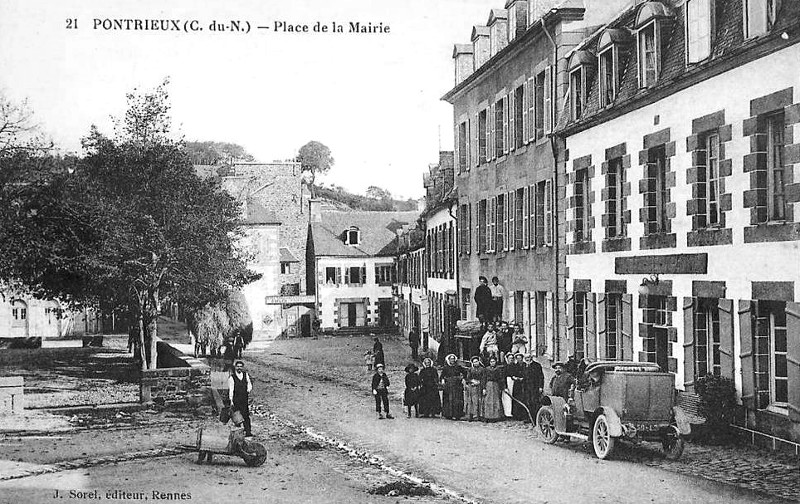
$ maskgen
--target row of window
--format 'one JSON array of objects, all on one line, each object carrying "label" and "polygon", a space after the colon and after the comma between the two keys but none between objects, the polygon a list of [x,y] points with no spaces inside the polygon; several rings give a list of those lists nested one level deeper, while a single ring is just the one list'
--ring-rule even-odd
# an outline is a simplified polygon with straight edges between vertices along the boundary
[{"label": "row of window", "polygon": [[424,287],[426,284],[428,260],[424,250],[419,250],[411,253],[402,255],[398,261],[398,281],[402,284],[410,285],[414,287]]},{"label": "row of window", "polygon": [[472,166],[478,166],[500,158],[517,149],[543,138],[553,128],[553,80],[552,69],[548,66],[536,75],[527,79],[520,85],[476,113],[474,119],[468,118],[460,122],[456,127],[455,157],[459,174],[468,170]]},{"label": "row of window", "polygon": [[460,254],[469,254],[473,251],[479,254],[528,249],[538,247],[551,246],[554,240],[553,223],[553,190],[552,178],[533,185],[481,200],[475,206],[475,216],[473,220],[473,203],[460,204],[459,215]]},{"label": "row of window", "polygon": [[[597,81],[601,108],[611,104],[615,101],[624,71],[624,56],[628,54],[629,35],[626,29],[611,29],[602,34],[597,47],[597,58],[586,57],[591,54],[584,50],[574,54],[569,66],[570,70],[571,118],[575,120],[580,118],[584,111],[595,65],[598,69]],[[641,6],[634,27],[636,44],[638,87],[645,88],[654,85],[660,77],[663,58],[662,50],[667,47],[666,38],[671,32],[669,21],[673,16],[667,7],[658,2],[647,2]],[[723,15],[731,15],[732,9],[721,0],[687,0],[684,7],[685,45],[685,60],[688,65],[697,64],[709,58],[717,38],[718,21]],[[781,0],[743,0],[743,31],[745,39],[756,37],[772,31],[780,13]]]},{"label": "row of window", "polygon": [[[362,285],[367,283],[367,268],[363,266],[354,266],[350,267],[325,267],[325,283],[328,285]],[[396,271],[393,264],[385,264],[383,265],[376,265],[374,269],[374,282],[378,285],[392,285],[396,280]]]},{"label": "row of window", "polygon": [[[696,177],[693,199],[696,204],[694,209],[693,230],[724,227],[722,199],[722,176],[720,170],[720,140],[719,131],[715,129],[698,135]],[[777,222],[784,221],[787,217],[786,186],[791,181],[784,165],[785,129],[784,111],[766,115],[762,122],[766,139],[766,177],[755,177],[752,189],[761,189],[765,194],[764,211],[758,213],[757,223]],[[661,144],[648,149],[645,172],[643,197],[645,235],[668,232],[670,219],[668,208],[670,197],[668,178],[669,169],[665,145]],[[625,194],[624,187],[626,180],[621,157],[609,160],[604,182],[606,193],[606,239],[625,236],[624,204]],[[576,170],[573,185],[573,203],[575,224],[573,237],[574,243],[591,239],[590,199],[591,185],[588,168]]]},{"label": "row of window", "polygon": [[426,233],[426,250],[428,254],[429,276],[437,278],[446,278],[453,279],[455,270],[454,265],[454,231],[452,221],[432,228],[429,228]]}]

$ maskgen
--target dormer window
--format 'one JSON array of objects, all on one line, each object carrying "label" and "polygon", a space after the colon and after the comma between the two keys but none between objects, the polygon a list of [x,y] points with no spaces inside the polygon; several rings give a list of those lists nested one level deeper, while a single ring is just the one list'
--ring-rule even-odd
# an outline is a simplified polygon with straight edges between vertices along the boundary
[{"label": "dormer window", "polygon": [[613,103],[616,99],[620,84],[622,71],[620,59],[621,52],[625,46],[629,43],[630,36],[626,29],[607,29],[601,36],[598,45],[598,67],[599,101],[601,107],[605,107]]},{"label": "dormer window", "polygon": [[345,239],[345,245],[355,246],[360,244],[360,231],[358,227],[353,226],[346,232]]},{"label": "dormer window", "polygon": [[772,30],[776,22],[781,6],[781,0],[743,0],[744,24],[744,29],[745,37],[750,38],[765,34]]},{"label": "dormer window", "polygon": [[665,28],[673,16],[669,8],[660,2],[653,1],[644,3],[640,8],[636,20],[638,55],[638,70],[640,87],[649,87],[655,84],[659,77],[661,66],[662,33],[669,33]]},{"label": "dormer window", "polygon": [[704,60],[710,56],[713,30],[714,14],[713,8],[714,0],[687,0],[686,5],[686,48],[687,64],[697,63]]},{"label": "dormer window", "polygon": [[595,62],[595,57],[587,51],[577,51],[572,56],[569,63],[570,83],[571,105],[571,117],[574,121],[578,119],[584,114],[588,90],[587,82],[589,81],[589,74]]}]

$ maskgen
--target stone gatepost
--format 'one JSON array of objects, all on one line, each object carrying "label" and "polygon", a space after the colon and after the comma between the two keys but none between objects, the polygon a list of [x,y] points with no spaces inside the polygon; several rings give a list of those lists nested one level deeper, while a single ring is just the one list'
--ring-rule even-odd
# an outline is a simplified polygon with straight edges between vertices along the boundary
[{"label": "stone gatepost", "polygon": [[0,415],[7,414],[21,414],[24,408],[23,383],[23,377],[19,376],[13,377],[0,377]]}]

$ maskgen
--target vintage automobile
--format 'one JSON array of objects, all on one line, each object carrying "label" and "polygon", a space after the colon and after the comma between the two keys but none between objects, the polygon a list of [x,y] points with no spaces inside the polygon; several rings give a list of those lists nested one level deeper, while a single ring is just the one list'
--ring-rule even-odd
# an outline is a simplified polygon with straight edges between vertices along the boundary
[{"label": "vintage automobile", "polygon": [[574,389],[574,396],[567,400],[557,396],[544,396],[536,417],[537,434],[547,443],[554,443],[562,436],[584,440],[591,440],[596,456],[601,459],[609,458],[618,439],[624,439],[636,442],[643,440],[660,441],[666,458],[678,459],[683,452],[684,442],[682,437],[690,433],[690,426],[687,415],[677,406],[673,375],[662,371],[656,363],[619,361],[601,361],[589,364]]}]

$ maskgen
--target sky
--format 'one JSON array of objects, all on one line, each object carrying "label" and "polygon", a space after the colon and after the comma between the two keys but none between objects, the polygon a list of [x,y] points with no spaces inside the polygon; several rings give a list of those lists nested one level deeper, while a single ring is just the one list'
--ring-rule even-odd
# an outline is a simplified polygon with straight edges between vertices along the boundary
[{"label": "sky", "polygon": [[[336,163],[324,181],[363,193],[370,184],[385,188],[398,197],[418,197],[424,194],[421,177],[438,158],[438,150],[453,150],[452,107],[439,98],[454,86],[453,43],[468,43],[473,25],[486,23],[491,8],[502,8],[505,0],[231,0],[212,2],[181,0],[0,0],[0,91],[15,101],[27,100],[39,125],[62,150],[80,152],[80,140],[94,123],[107,135],[113,132],[112,116],[123,116],[126,105],[125,94],[135,89],[151,90],[168,77],[173,127],[188,140],[212,140],[239,143],[260,162],[293,158],[301,145],[313,139],[329,146]],[[116,20],[175,20],[182,31],[106,30]],[[232,19],[250,25],[250,33],[210,31],[212,21],[227,26]],[[348,33],[350,22],[388,26],[389,33]],[[288,31],[288,26],[307,25],[309,32]],[[330,33],[333,22],[343,26],[344,33]],[[329,33],[313,32],[316,23],[328,27]],[[202,27],[202,31],[183,32],[184,26]],[[276,31],[276,22],[287,28]]]}]

